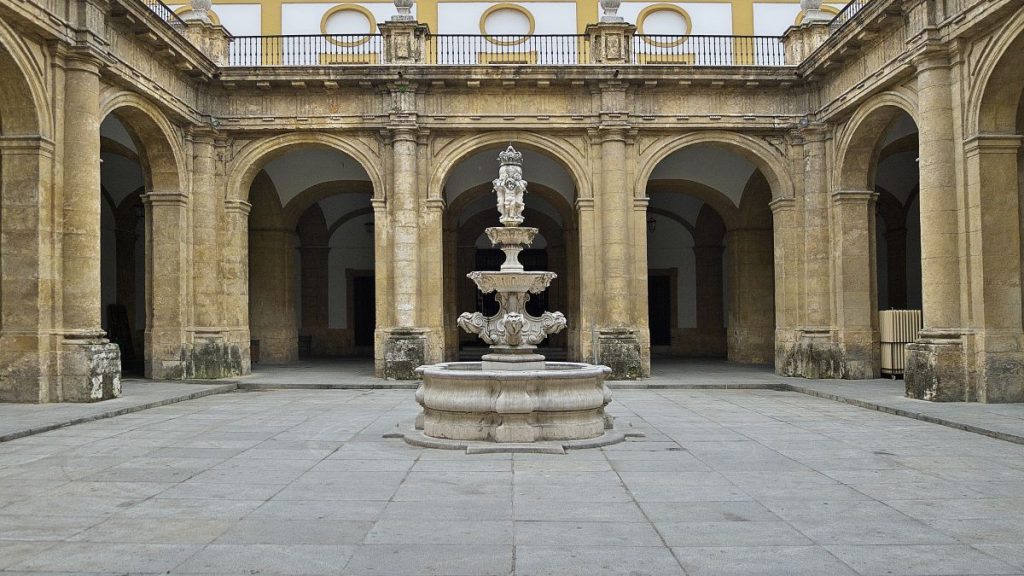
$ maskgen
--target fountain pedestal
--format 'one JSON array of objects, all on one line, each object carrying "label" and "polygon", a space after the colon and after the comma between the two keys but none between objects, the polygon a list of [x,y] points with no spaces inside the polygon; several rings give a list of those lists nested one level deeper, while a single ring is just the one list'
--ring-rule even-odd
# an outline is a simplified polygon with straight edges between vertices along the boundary
[{"label": "fountain pedestal", "polygon": [[532,243],[538,229],[520,226],[527,183],[522,178],[522,155],[511,147],[499,155],[499,176],[493,183],[503,226],[486,229],[487,237],[506,254],[499,271],[474,271],[467,275],[483,293],[495,293],[500,310],[490,317],[478,312],[460,314],[457,325],[491,345],[481,362],[455,362],[417,367],[416,371],[423,381],[416,393],[416,400],[424,409],[417,421],[418,431],[404,436],[407,442],[418,445],[481,452],[505,451],[562,452],[567,448],[595,447],[621,441],[627,436],[612,429],[612,420],[603,410],[612,398],[604,380],[611,370],[606,366],[564,362],[547,362],[535,349],[548,335],[558,333],[567,326],[562,312],[545,312],[539,316],[529,314],[525,307],[531,295],[544,292],[557,275],[546,271],[526,271],[518,260],[518,254]]}]

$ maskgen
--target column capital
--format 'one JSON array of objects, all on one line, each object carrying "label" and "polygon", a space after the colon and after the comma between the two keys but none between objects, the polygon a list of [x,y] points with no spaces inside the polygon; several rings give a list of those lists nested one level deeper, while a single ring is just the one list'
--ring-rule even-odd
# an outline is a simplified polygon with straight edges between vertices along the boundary
[{"label": "column capital", "polygon": [[646,211],[649,206],[651,198],[647,197],[633,197],[633,207],[635,211]]},{"label": "column capital", "polygon": [[248,202],[244,200],[229,199],[224,201],[225,209],[228,213],[233,213],[248,216],[251,210],[252,205]]},{"label": "column capital", "polygon": [[402,141],[417,143],[418,139],[418,127],[415,125],[388,125],[381,130],[382,134],[386,137],[391,144]]},{"label": "column capital", "polygon": [[443,212],[447,205],[446,201],[442,198],[429,198],[425,200],[426,209],[429,211]]},{"label": "column capital", "polygon": [[928,46],[921,52],[911,58],[912,65],[916,68],[918,73],[931,69],[940,68],[949,69],[952,65],[948,50],[943,47],[934,46]]},{"label": "column capital", "polygon": [[830,193],[834,203],[840,204],[847,203],[851,204],[856,203],[873,203],[878,199],[879,193],[869,190],[835,190]]},{"label": "column capital", "polygon": [[770,201],[769,206],[773,214],[777,214],[795,210],[796,204],[795,198],[790,198],[777,198]]},{"label": "column capital", "polygon": [[385,198],[374,197],[370,199],[371,206],[375,214],[385,213],[387,207],[387,203]]},{"label": "column capital", "polygon": [[140,196],[143,204],[153,206],[187,206],[189,198],[187,194],[179,192],[171,193],[147,193]]},{"label": "column capital", "polygon": [[1011,154],[1016,154],[1024,143],[1024,137],[1019,135],[1007,134],[982,133],[964,139],[964,150],[967,155],[972,155],[984,152]]},{"label": "column capital", "polygon": [[99,76],[100,70],[104,65],[101,56],[91,49],[83,47],[70,49],[65,53],[64,64],[66,69],[81,72],[90,73]]},{"label": "column capital", "polygon": [[578,211],[594,211],[595,202],[594,198],[590,197],[584,198],[577,198],[575,204]]}]

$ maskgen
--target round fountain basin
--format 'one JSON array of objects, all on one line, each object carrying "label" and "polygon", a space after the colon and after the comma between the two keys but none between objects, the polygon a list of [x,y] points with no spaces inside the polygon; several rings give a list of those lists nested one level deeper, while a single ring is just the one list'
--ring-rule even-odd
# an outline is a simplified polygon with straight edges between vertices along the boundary
[{"label": "round fountain basin", "polygon": [[416,394],[416,398],[424,410],[416,425],[428,437],[454,440],[522,443],[592,439],[604,435],[608,422],[604,409],[612,397],[604,382],[610,369],[604,366],[566,362],[544,362],[544,370],[484,370],[481,362],[453,362],[419,367],[416,372],[424,379]]}]

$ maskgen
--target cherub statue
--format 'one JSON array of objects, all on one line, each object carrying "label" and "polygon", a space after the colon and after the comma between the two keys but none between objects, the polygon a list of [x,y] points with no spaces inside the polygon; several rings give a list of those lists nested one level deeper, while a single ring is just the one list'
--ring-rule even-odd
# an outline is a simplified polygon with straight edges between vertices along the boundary
[{"label": "cherub statue", "polygon": [[506,226],[519,226],[524,220],[522,213],[525,207],[524,199],[527,183],[522,177],[522,154],[509,145],[505,151],[499,154],[499,176],[492,182],[497,198],[497,205],[500,216],[499,221]]}]

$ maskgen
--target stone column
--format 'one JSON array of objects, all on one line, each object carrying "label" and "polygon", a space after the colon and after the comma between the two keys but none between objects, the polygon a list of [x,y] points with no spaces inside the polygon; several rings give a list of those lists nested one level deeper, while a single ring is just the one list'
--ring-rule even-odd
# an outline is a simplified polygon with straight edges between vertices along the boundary
[{"label": "stone column", "polygon": [[217,378],[241,374],[241,368],[238,356],[232,354],[223,319],[222,309],[225,305],[222,298],[222,287],[224,283],[221,278],[220,261],[224,247],[220,243],[218,234],[223,206],[219,198],[221,189],[218,180],[217,166],[219,162],[216,134],[206,131],[193,133],[192,205],[193,253],[192,276],[194,317],[189,378]]},{"label": "stone column", "polygon": [[64,336],[60,400],[80,402],[111,398],[120,395],[120,356],[118,347],[107,340],[101,328],[100,229],[101,199],[99,117],[99,63],[88,56],[76,56],[66,59],[63,167],[64,171],[62,246],[62,332]]},{"label": "stone column", "polygon": [[[599,361],[612,369],[610,379],[635,379],[642,375],[640,345],[631,319],[632,297],[632,275],[630,222],[632,218],[632,194],[626,180],[626,128],[617,124],[618,117],[613,114],[605,114],[608,123],[599,132],[601,157],[599,209],[601,213],[601,246],[603,265],[603,323],[599,336]],[[625,96],[623,86],[608,86],[609,95],[603,95],[606,110],[617,110],[623,103],[617,101]]]},{"label": "stone column", "polygon": [[601,240],[599,236],[598,217],[595,208],[595,199],[591,197],[581,197],[576,199],[575,206],[579,223],[576,259],[579,276],[578,284],[580,344],[579,359],[586,362],[597,362],[599,354],[597,332],[601,322],[602,293],[599,284],[603,268],[603,261],[600,257],[599,250]]},{"label": "stone column", "polygon": [[388,211],[388,204],[383,197],[375,197],[370,200],[374,215],[375,316],[374,357],[375,375],[379,378],[385,377],[386,360],[385,351],[394,316],[394,307],[392,301],[393,290],[391,285],[392,269],[391,257],[393,252],[391,244],[392,240],[390,218]]},{"label": "stone column", "polygon": [[188,312],[190,261],[188,252],[189,196],[178,191],[145,194],[142,199],[146,209],[147,298],[148,320],[145,333],[145,374],[147,378],[164,379],[179,379],[192,376],[192,364],[186,334]]},{"label": "stone column", "polygon": [[295,232],[286,229],[250,230],[250,241],[251,259],[259,264],[259,269],[252,271],[252,276],[249,280],[251,317],[250,322],[253,340],[259,340],[259,362],[272,364],[287,363],[298,359],[298,332],[296,322],[293,275],[295,244]]},{"label": "stone column", "polygon": [[248,202],[240,200],[226,200],[223,208],[224,222],[221,236],[223,249],[221,253],[220,267],[222,281],[220,299],[223,304],[223,320],[226,332],[228,351],[233,365],[237,365],[240,374],[247,374],[251,371],[249,311],[249,269],[248,216],[252,206]]},{"label": "stone column", "polygon": [[723,284],[724,279],[723,256],[724,246],[717,244],[715,245],[694,245],[693,250],[695,258],[696,295],[696,323],[699,345],[698,354],[702,356],[718,356],[726,353]]},{"label": "stone column", "polygon": [[775,308],[772,246],[774,239],[772,229],[732,229],[726,233],[730,283],[730,301],[728,327],[728,360],[741,363],[762,364],[771,363],[774,355],[773,346],[775,327]]},{"label": "stone column", "polygon": [[300,254],[301,280],[301,334],[311,338],[310,353],[315,356],[328,354],[327,334],[329,323],[329,246],[314,246],[302,245],[299,250]]},{"label": "stone column", "polygon": [[959,246],[960,229],[953,142],[953,116],[949,59],[942,54],[927,54],[915,61],[918,74],[920,195],[923,321],[924,325],[917,342],[908,345],[905,378],[906,394],[911,397],[942,401],[961,401],[969,399],[963,345],[961,338],[961,296]]},{"label": "stone column", "polygon": [[845,377],[856,379],[880,377],[880,350],[878,326],[877,279],[875,254],[876,214],[877,193],[866,190],[838,190],[832,192],[833,226],[833,237],[838,335],[846,368]]},{"label": "stone column", "polygon": [[1021,224],[1019,153],[1022,143],[1022,136],[998,134],[981,134],[965,142],[970,250],[968,259],[971,327],[973,334],[973,363],[977,372],[977,400],[984,402],[1024,402],[1024,332],[1022,328],[1021,255]]},{"label": "stone column", "polygon": [[417,139],[416,128],[407,126],[398,126],[389,130],[391,155],[391,188],[388,197],[390,219],[392,276],[391,280],[394,311],[394,325],[389,329],[385,349],[384,377],[391,379],[416,379],[414,369],[426,362],[426,330],[418,326],[420,258],[419,249],[419,229],[420,207],[418,200]]},{"label": "stone column", "polygon": [[784,363],[784,374],[812,378],[845,378],[844,360],[838,346],[833,342],[831,326],[831,255],[829,228],[829,197],[827,187],[826,149],[827,129],[821,125],[802,130],[805,167],[802,203],[803,228],[802,289],[804,304],[799,331],[799,341]]}]

